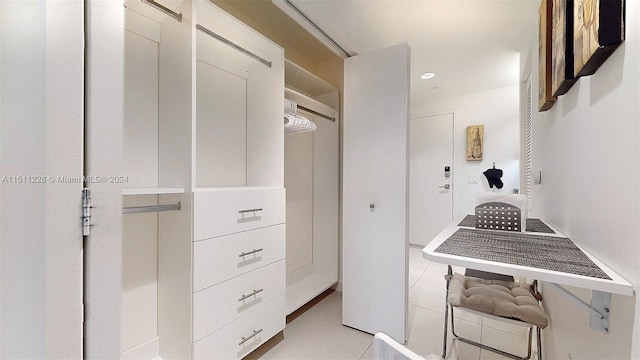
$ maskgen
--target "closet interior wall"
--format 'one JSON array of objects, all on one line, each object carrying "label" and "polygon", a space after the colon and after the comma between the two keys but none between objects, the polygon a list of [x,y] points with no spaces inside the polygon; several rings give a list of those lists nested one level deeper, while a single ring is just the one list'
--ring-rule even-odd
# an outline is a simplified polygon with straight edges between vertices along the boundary
[{"label": "closet interior wall", "polygon": [[[284,54],[281,48],[207,1],[201,0],[162,1],[163,5],[182,15],[181,22],[140,1],[126,0],[125,5],[125,105],[124,162],[129,181],[123,193],[125,207],[180,203],[181,209],[176,211],[148,212],[123,215],[122,359],[225,358],[242,358],[284,328],[285,304],[285,246],[284,135],[282,129],[284,66]],[[269,67],[196,28],[197,24],[271,62]]]},{"label": "closet interior wall", "polygon": [[338,114],[339,102],[338,90],[314,75],[287,59],[285,67],[285,97],[296,102],[301,106],[324,115],[329,119],[298,108],[298,113],[314,122],[318,128],[315,132],[285,133],[285,187],[287,191],[287,245],[286,249],[287,265],[287,314],[291,313],[338,282],[338,268],[339,164],[339,118]]},{"label": "closet interior wall", "polygon": [[[190,89],[181,82],[174,82],[175,95],[166,92],[166,82],[173,77],[179,77],[180,66],[166,66],[176,62],[182,52],[178,49],[180,30],[176,21],[138,2],[130,1],[125,9],[125,103],[123,154],[125,173],[128,177],[123,199],[123,207],[145,206],[180,202],[184,210],[168,213],[149,212],[123,215],[122,323],[121,342],[123,359],[132,358],[148,358],[160,355],[160,310],[166,307],[162,292],[166,289],[162,285],[166,264],[161,264],[162,242],[179,242],[190,237],[190,197],[185,195],[190,183],[188,168],[175,158],[187,159],[188,155],[191,109],[188,104],[179,104],[190,95]],[[170,222],[176,227],[170,232],[162,231],[163,225]],[[174,39],[167,38],[165,34],[175,32]],[[185,279],[184,270],[174,273]],[[184,96],[175,96],[182,90],[186,90]],[[182,254],[188,250],[183,246]],[[182,30],[183,40],[186,34]]]}]

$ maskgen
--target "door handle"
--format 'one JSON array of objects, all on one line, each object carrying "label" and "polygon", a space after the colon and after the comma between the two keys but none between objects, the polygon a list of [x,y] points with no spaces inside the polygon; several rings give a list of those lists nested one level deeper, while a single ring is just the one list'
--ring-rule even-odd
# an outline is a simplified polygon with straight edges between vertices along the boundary
[{"label": "door handle", "polygon": [[440,189],[444,189],[446,190],[450,189],[451,185],[449,184],[444,184],[443,186],[439,186]]}]

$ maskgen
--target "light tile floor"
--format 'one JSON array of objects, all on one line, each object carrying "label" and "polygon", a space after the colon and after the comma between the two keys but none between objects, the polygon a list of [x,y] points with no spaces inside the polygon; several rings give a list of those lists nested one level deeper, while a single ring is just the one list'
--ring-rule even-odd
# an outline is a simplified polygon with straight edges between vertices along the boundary
[{"label": "light tile floor", "polygon": [[[375,359],[372,343],[374,336],[342,325],[342,298],[340,292],[331,292],[320,297],[304,311],[296,312],[289,317],[287,325],[283,332],[249,355],[248,359],[276,360],[283,359]],[[446,265],[429,262],[422,257],[422,248],[411,246],[410,250],[409,283],[408,340],[406,346],[413,351],[425,357],[431,354],[441,355],[445,304],[445,283]],[[456,311],[456,332],[462,336],[521,355],[526,355],[527,329],[495,321],[462,311]],[[457,341],[453,341],[450,333],[447,359],[465,359],[484,360],[509,358]],[[454,271],[463,273],[464,269],[454,267]],[[536,358],[534,343],[532,358]]]}]

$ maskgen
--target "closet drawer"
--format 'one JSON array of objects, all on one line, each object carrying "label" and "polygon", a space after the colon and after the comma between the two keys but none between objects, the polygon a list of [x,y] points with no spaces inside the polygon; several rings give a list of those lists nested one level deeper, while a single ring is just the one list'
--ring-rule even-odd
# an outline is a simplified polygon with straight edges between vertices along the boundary
[{"label": "closet drawer", "polygon": [[259,229],[221,237],[200,241],[193,243],[193,292],[197,291],[264,266],[285,258],[285,225],[282,224]]},{"label": "closet drawer", "polygon": [[196,341],[217,330],[240,317],[260,307],[279,296],[285,293],[286,286],[285,282],[286,272],[284,259],[277,262],[235,278],[205,289],[194,294],[193,303],[193,336]]},{"label": "closet drawer", "polygon": [[240,232],[272,225],[285,223],[285,188],[239,188],[237,189],[203,190],[194,193],[194,218],[193,222],[194,241]]},{"label": "closet drawer", "polygon": [[193,344],[193,359],[241,359],[255,349],[282,330],[285,326],[285,317],[284,312],[285,296],[282,295],[254,311],[224,327],[212,334]]}]

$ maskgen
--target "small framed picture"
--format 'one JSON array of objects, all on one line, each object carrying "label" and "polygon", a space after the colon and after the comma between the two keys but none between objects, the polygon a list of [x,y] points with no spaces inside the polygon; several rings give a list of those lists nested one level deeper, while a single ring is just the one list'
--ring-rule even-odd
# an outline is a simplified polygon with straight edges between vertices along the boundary
[{"label": "small framed picture", "polygon": [[483,151],[484,129],[484,125],[473,125],[467,127],[467,153],[466,160],[473,161],[481,161],[483,158]]}]

